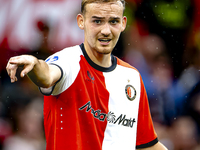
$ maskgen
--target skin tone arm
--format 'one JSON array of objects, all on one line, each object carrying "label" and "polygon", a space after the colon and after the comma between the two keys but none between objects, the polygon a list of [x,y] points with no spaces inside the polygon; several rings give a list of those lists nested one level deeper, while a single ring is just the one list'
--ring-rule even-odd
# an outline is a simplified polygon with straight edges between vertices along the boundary
[{"label": "skin tone arm", "polygon": [[158,143],[148,148],[140,149],[136,149],[139,150],[168,150],[162,143],[158,142]]},{"label": "skin tone arm", "polygon": [[8,61],[6,68],[9,76],[10,76],[11,80],[12,83],[16,81],[17,81],[16,72],[18,68],[18,67],[22,66],[23,68],[23,69],[20,74],[21,77],[23,77],[26,75],[38,86],[40,87],[47,88],[52,86],[59,80],[61,76],[61,72],[59,68],[57,66],[53,65],[48,65],[45,61],[41,60],[39,60],[35,57],[30,55],[23,55],[19,56],[13,57]]}]

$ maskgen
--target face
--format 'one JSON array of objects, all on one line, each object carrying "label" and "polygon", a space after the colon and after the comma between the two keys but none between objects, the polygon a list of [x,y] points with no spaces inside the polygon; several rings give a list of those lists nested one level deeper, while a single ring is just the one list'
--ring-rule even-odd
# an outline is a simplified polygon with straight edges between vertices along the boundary
[{"label": "face", "polygon": [[85,39],[84,44],[87,52],[91,53],[102,54],[110,54],[115,46],[119,38],[121,32],[125,29],[126,25],[126,17],[123,16],[123,6],[121,2],[117,1],[118,2],[97,3],[86,4],[86,11],[83,17],[80,13],[77,17],[78,24],[80,28],[84,30]]}]

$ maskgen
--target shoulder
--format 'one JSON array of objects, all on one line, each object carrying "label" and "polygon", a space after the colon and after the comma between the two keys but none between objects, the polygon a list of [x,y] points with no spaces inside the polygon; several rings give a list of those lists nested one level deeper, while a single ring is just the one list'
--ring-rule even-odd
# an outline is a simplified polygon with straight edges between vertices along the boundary
[{"label": "shoulder", "polygon": [[54,61],[60,60],[64,60],[62,61],[67,60],[71,60],[71,58],[72,58],[78,55],[78,56],[82,54],[82,53],[81,49],[79,45],[75,45],[75,46],[65,48],[59,51],[48,57],[45,61],[49,63],[56,62]]},{"label": "shoulder", "polygon": [[139,71],[134,67],[128,63],[115,56],[117,60],[117,65],[118,65],[128,68],[132,69],[138,72],[139,74]]}]

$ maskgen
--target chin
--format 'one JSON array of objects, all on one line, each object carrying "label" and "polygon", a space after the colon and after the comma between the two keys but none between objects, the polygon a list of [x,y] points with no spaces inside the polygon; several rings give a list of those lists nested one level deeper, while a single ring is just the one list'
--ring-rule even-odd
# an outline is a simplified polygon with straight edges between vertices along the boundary
[{"label": "chin", "polygon": [[97,52],[101,54],[110,54],[112,51],[112,49],[108,48],[100,48],[102,49],[98,49]]},{"label": "chin", "polygon": [[99,53],[104,54],[108,54],[112,52],[113,48],[109,46],[104,46],[106,47],[103,46],[99,46],[101,47],[97,47],[98,54]]}]

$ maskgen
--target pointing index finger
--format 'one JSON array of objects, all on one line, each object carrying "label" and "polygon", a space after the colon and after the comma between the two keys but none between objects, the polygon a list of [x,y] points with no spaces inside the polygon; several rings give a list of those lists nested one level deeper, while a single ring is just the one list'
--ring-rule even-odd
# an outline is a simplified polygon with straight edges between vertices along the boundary
[{"label": "pointing index finger", "polygon": [[15,57],[10,58],[9,63],[12,64],[21,64],[22,62],[20,59],[22,58],[19,56],[17,56]]}]

